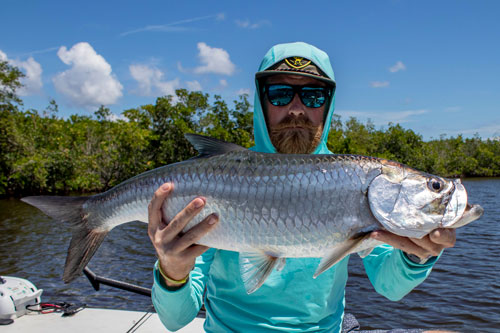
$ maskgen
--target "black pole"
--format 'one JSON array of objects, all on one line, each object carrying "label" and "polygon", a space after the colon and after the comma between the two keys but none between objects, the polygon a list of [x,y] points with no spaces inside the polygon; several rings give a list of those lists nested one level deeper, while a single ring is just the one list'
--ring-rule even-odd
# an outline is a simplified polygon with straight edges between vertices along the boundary
[{"label": "black pole", "polygon": [[[100,284],[106,285],[128,291],[132,292],[146,296],[151,297],[151,289],[146,288],[142,287],[132,284],[121,281],[116,280],[98,276],[86,266],[83,271],[83,272],[89,280],[95,290],[99,292]],[[202,318],[206,318],[206,310],[203,304],[199,312],[198,311],[197,317]]]},{"label": "black pole", "polygon": [[95,290],[99,292],[100,284],[106,285],[128,291],[132,292],[146,296],[151,297],[151,289],[138,286],[133,284],[104,277],[98,276],[86,266],[83,271],[83,272],[87,277]]}]

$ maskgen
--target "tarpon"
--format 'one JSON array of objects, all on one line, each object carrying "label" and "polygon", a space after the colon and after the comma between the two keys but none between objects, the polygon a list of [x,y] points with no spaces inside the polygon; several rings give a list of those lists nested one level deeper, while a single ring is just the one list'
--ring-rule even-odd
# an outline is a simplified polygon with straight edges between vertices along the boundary
[{"label": "tarpon", "polygon": [[481,206],[468,204],[466,191],[459,179],[448,179],[418,171],[402,164],[384,159],[354,155],[272,154],[255,152],[233,144],[194,134],[185,135],[199,153],[198,157],[142,173],[100,194],[78,197],[44,196],[27,197],[22,200],[38,208],[54,219],[71,222],[73,235],[68,251],[63,277],[66,283],[76,278],[87,264],[109,231],[116,226],[131,221],[148,222],[148,205],[155,191],[165,182],[175,183],[175,189],[162,206],[164,221],[169,221],[196,196],[206,197],[206,204],[202,212],[189,223],[183,231],[189,230],[211,212],[219,216],[219,225],[197,242],[208,247],[240,252],[240,269],[247,292],[251,293],[259,288],[273,269],[281,269],[289,257],[322,257],[314,278],[351,253],[366,254],[379,243],[369,238],[369,233],[375,230],[386,230],[405,237],[422,238],[436,228],[458,228],[477,219],[484,213]]}]

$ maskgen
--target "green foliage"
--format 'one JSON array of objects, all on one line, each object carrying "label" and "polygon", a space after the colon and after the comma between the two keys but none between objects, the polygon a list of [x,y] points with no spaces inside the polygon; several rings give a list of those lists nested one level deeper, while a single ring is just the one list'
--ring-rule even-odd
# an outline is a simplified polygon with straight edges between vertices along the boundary
[{"label": "green foliage", "polygon": [[246,96],[241,97],[232,111],[218,95],[210,105],[208,94],[178,90],[175,96],[159,97],[154,105],[145,105],[135,109],[126,110],[122,114],[125,119],[112,120],[110,110],[102,105],[92,116],[73,115],[66,119],[58,117],[58,104],[52,100],[42,114],[35,110],[20,111],[16,108],[1,110],[0,117],[2,121],[0,125],[2,156],[0,162],[0,196],[51,193],[88,192],[103,191],[133,176],[153,168],[187,159],[197,154],[184,137],[184,133],[199,133],[238,143],[248,147],[253,144],[252,137],[252,115]]},{"label": "green foliage", "polygon": [[204,113],[200,121],[202,129],[201,134],[229,142],[232,142],[248,148],[253,145],[253,114],[249,111],[250,105],[246,96],[240,96],[240,101],[234,101],[235,106],[235,110],[229,110],[228,106],[220,97],[216,95],[214,105]]},{"label": "green foliage", "polygon": [[[6,142],[2,148],[2,172],[0,180],[0,194],[20,195],[26,193],[53,193],[75,191],[100,191],[115,185],[126,178],[151,168],[148,164],[149,144],[151,134],[149,130],[141,128],[136,122],[116,121],[107,120],[106,108],[100,108],[95,114],[100,120],[93,119],[89,116],[72,116],[66,120],[59,118],[54,114],[40,115],[36,110],[18,111],[5,114],[1,127],[2,131],[6,133]],[[51,103],[52,111],[57,110],[57,104]]]},{"label": "green foliage", "polygon": [[[241,95],[232,108],[219,96],[212,97],[201,92],[190,92],[183,89],[177,90],[175,96],[159,97],[154,103],[123,111],[121,119],[114,119],[108,107],[102,106],[92,115],[73,115],[66,119],[58,116],[59,107],[53,99],[41,113],[36,110],[18,110],[22,103],[15,91],[21,86],[19,80],[23,76],[20,71],[4,62],[0,62],[0,148],[2,153],[0,160],[0,196],[78,192],[101,192],[139,173],[164,165],[184,160],[196,155],[192,146],[184,137],[184,133],[198,133],[249,147],[253,145],[253,115],[247,95]],[[465,139],[460,136],[424,142],[421,136],[397,124],[389,124],[387,129],[376,129],[372,122],[362,123],[353,117],[344,122],[334,114],[327,146],[335,153],[375,156],[398,161],[420,170],[439,175],[452,177],[487,176],[500,176],[500,141],[476,137]]]},{"label": "green foliage", "polygon": [[22,104],[21,99],[16,95],[16,90],[22,86],[20,79],[25,76],[19,69],[13,66],[9,65],[7,61],[0,60],[0,110],[13,109],[15,104]]},{"label": "green foliage", "polygon": [[350,118],[344,125],[338,116],[333,118],[328,143],[330,150],[336,153],[347,154],[358,154],[379,157],[394,160],[410,166],[416,169],[447,177],[463,177],[500,176],[500,140],[482,140],[478,137],[470,139],[465,139],[461,136],[447,138],[443,136],[438,140],[432,140],[428,142],[424,142],[421,136],[408,129],[404,129],[401,125],[390,123],[387,129],[376,130],[371,122],[363,124],[354,118]]}]

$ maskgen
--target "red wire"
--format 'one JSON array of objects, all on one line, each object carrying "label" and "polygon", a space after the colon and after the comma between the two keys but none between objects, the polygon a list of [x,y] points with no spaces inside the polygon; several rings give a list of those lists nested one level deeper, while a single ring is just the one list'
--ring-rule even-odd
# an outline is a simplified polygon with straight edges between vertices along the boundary
[{"label": "red wire", "polygon": [[62,307],[56,304],[46,303],[40,303],[40,304],[43,308],[44,306],[49,307],[61,308]]},{"label": "red wire", "polygon": [[62,308],[62,307],[56,304],[46,303],[40,303],[41,308],[40,313],[45,314],[51,313],[57,311],[57,310]]}]

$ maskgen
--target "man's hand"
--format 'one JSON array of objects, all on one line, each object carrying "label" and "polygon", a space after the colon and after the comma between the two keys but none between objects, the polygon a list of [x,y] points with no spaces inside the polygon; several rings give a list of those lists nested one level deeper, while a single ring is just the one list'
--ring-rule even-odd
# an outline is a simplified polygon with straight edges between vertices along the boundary
[{"label": "man's hand", "polygon": [[375,231],[371,233],[370,237],[390,245],[403,251],[409,254],[413,254],[417,256],[422,260],[427,259],[432,256],[437,256],[445,248],[450,248],[454,246],[456,241],[456,234],[455,229],[447,229],[441,228],[434,230],[428,235],[420,239],[404,237],[393,234],[387,231]]},{"label": "man's hand", "polygon": [[[182,280],[188,275],[194,266],[196,257],[208,250],[208,247],[194,244],[201,238],[215,227],[218,221],[218,217],[213,214],[207,217],[197,225],[192,228],[184,234],[182,232],[183,228],[202,210],[206,202],[205,198],[201,197],[196,198],[183,209],[170,221],[164,221],[162,217],[162,206],[165,200],[172,191],[174,187],[172,183],[165,183],[156,191],[148,207],[148,234],[157,253],[159,264],[163,273],[173,280]],[[166,285],[170,287],[177,287],[183,285],[173,283],[165,280]]]}]

